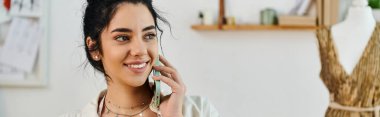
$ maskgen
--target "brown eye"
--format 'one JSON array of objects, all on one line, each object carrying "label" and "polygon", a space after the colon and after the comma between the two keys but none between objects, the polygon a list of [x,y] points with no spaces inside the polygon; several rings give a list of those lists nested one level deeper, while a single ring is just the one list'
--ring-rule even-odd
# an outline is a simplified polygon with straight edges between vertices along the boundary
[{"label": "brown eye", "polygon": [[145,39],[150,40],[157,38],[156,37],[156,35],[154,34],[147,34],[145,37]]},{"label": "brown eye", "polygon": [[129,39],[129,37],[125,36],[118,36],[114,39],[121,42],[126,41],[130,40]]}]

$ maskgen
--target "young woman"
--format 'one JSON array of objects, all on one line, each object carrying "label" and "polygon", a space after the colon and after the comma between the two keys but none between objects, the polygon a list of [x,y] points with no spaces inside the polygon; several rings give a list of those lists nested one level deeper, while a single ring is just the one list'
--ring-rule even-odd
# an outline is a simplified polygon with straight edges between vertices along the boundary
[{"label": "young woman", "polygon": [[[90,117],[146,117],[155,117],[159,116],[166,117],[212,117],[219,116],[214,107],[203,98],[185,96],[186,89],[179,74],[166,59],[158,54],[158,46],[159,40],[157,35],[157,31],[163,32],[157,24],[157,19],[167,23],[167,21],[158,15],[152,5],[152,0],[87,0],[87,6],[84,14],[83,25],[85,49],[89,63],[97,70],[103,73],[107,82],[107,89],[101,92],[97,98],[80,111],[75,113],[69,113],[63,116]],[[159,80],[167,84],[172,88],[172,94],[161,98],[159,106],[159,111],[156,112],[149,108],[154,94],[153,88],[149,86],[148,77],[153,69],[159,71],[163,75],[157,76],[153,76],[153,80]],[[158,66],[154,63],[159,60],[163,65]]]}]

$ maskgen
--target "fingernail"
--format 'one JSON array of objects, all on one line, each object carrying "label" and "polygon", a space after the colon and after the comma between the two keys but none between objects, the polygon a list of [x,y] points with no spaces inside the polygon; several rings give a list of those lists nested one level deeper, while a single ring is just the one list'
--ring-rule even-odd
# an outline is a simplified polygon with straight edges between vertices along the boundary
[{"label": "fingernail", "polygon": [[160,79],[156,76],[151,77],[155,80]]}]

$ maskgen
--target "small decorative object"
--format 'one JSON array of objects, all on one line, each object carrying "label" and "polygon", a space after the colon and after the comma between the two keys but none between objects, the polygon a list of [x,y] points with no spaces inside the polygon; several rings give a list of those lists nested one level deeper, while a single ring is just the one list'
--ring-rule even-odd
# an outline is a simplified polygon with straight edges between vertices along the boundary
[{"label": "small decorative object", "polygon": [[262,25],[273,25],[277,23],[277,14],[275,10],[270,8],[267,8],[263,10],[260,12],[261,17],[261,21],[260,19]]},{"label": "small decorative object", "polygon": [[204,25],[213,25],[214,23],[214,19],[212,11],[208,10],[203,10],[199,12],[199,17],[201,21],[201,24]]},{"label": "small decorative object", "polygon": [[236,17],[230,16],[232,17],[227,17],[226,20],[226,24],[229,25],[236,25],[235,18]]},{"label": "small decorative object", "polygon": [[204,22],[204,17],[203,12],[199,12],[198,19],[199,17],[200,24],[202,24],[203,26]]},{"label": "small decorative object", "polygon": [[3,4],[7,11],[9,11],[11,6],[11,0],[4,0],[3,3]]}]

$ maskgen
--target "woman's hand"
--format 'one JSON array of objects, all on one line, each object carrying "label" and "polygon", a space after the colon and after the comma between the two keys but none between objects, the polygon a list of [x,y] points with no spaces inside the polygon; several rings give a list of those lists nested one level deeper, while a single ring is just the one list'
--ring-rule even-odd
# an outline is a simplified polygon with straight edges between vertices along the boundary
[{"label": "woman's hand", "polygon": [[153,70],[154,69],[161,72],[161,76],[153,76],[154,81],[155,80],[160,80],[170,86],[172,90],[172,94],[164,97],[164,99],[162,99],[162,103],[160,105],[160,111],[163,117],[182,117],[182,109],[183,99],[185,95],[186,88],[180,76],[176,70],[164,57],[160,55],[159,60],[165,65],[163,66],[153,66]]}]

